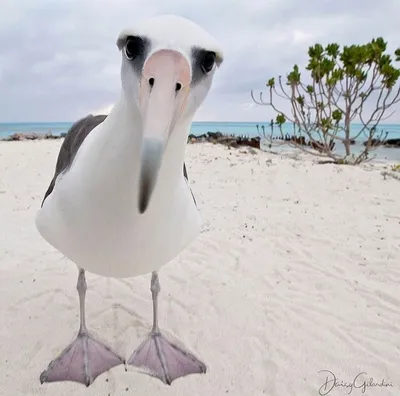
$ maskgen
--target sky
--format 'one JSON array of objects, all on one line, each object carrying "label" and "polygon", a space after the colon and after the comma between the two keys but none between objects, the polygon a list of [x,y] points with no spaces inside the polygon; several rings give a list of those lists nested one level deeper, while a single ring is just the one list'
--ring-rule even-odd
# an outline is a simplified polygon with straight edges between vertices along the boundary
[{"label": "sky", "polygon": [[[400,46],[400,0],[200,0],[0,0],[0,122],[74,121],[88,114],[108,111],[118,98],[120,90],[120,55],[115,44],[117,36],[123,28],[131,26],[140,19],[160,14],[173,13],[189,18],[204,28],[218,40],[224,50],[225,60],[215,77],[211,91],[195,117],[195,121],[257,121],[270,120],[275,114],[271,107],[256,105],[251,98],[251,89],[256,92],[265,91],[265,83],[271,77],[287,74],[295,63],[301,67],[306,65],[308,47],[318,42],[322,44],[336,42],[342,45],[369,42],[373,37],[383,36],[391,51]],[[389,122],[400,122],[400,106],[398,110]]]}]

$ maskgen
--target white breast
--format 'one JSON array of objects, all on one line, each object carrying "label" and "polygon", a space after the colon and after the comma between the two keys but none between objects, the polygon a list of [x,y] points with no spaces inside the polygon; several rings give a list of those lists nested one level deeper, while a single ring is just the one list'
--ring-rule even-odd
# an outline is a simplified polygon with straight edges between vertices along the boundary
[{"label": "white breast", "polygon": [[[138,195],[137,184],[138,170],[134,159],[139,154],[131,148],[137,147],[132,137],[118,138],[110,136],[100,128],[86,138],[70,170],[58,180],[52,193],[48,196],[36,218],[37,229],[44,239],[80,267],[98,275],[114,277],[130,277],[157,270],[175,257],[197,237],[201,230],[201,219],[188,186],[182,174],[182,163],[172,143],[164,158],[165,163],[160,170],[159,178],[147,210],[142,216],[138,212],[137,201]],[[111,139],[108,143],[101,139]]]},{"label": "white breast", "polygon": [[135,206],[131,204],[130,211],[126,210],[113,201],[91,202],[76,193],[71,193],[71,202],[61,193],[69,185],[63,180],[49,197],[37,215],[36,224],[40,233],[48,242],[80,267],[99,275],[115,277],[130,277],[157,270],[171,260],[191,243],[201,231],[201,221],[190,192],[184,181],[175,191],[175,195],[165,196],[155,194],[151,205],[144,215],[139,215]]}]

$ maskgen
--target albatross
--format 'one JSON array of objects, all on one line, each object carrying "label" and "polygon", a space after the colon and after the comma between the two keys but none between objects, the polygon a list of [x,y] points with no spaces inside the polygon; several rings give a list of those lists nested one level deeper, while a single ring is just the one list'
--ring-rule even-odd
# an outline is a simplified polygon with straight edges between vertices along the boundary
[{"label": "albatross", "polygon": [[[76,338],[48,366],[40,375],[40,382],[75,381],[89,386],[99,375],[120,364],[129,364],[169,385],[176,379],[191,374],[206,372],[206,365],[184,347],[167,339],[160,330],[158,323],[158,296],[160,291],[159,270],[188,246],[201,232],[201,218],[189,183],[184,160],[187,141],[193,117],[210,90],[215,72],[223,60],[222,50],[214,38],[191,20],[172,15],[162,15],[142,21],[132,28],[123,30],[115,41],[121,54],[121,90],[119,99],[108,115],[90,115],[76,122],[67,133],[59,152],[54,174],[36,217],[36,227],[43,238],[78,267],[77,291],[79,296],[80,324]],[[126,361],[104,343],[94,337],[88,329],[85,318],[86,271],[106,277],[123,278],[151,274],[150,287],[153,304],[153,324],[150,334]]]}]

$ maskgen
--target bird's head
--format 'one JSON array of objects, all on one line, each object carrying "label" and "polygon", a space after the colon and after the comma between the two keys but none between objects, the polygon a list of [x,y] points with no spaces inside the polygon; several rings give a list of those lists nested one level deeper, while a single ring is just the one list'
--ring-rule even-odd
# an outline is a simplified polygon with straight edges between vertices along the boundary
[{"label": "bird's head", "polygon": [[123,30],[118,37],[117,45],[122,54],[121,76],[123,93],[128,103],[136,107],[142,119],[142,136],[141,167],[139,193],[139,211],[144,214],[156,182],[165,149],[169,139],[178,125],[192,118],[209,91],[216,70],[223,60],[223,54],[217,42],[203,29],[187,19],[171,15],[164,15],[145,20],[131,29]]}]

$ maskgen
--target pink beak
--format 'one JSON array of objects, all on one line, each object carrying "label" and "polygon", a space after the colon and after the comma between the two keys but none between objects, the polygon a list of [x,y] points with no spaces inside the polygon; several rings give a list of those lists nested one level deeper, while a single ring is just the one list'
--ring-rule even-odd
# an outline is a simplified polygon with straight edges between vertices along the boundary
[{"label": "pink beak", "polygon": [[178,117],[180,116],[184,109],[189,91],[190,81],[190,67],[187,60],[179,52],[172,50],[159,50],[151,55],[145,63],[143,70],[139,95],[139,103],[143,118],[143,139],[141,155],[141,165],[139,191],[139,210],[141,214],[145,212],[149,204],[151,196],[155,187],[163,159],[165,149]]}]

